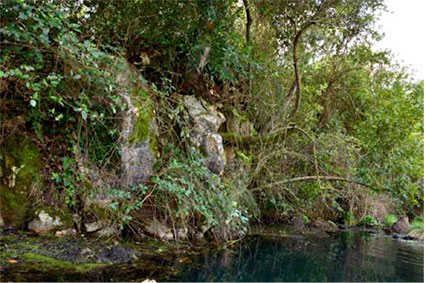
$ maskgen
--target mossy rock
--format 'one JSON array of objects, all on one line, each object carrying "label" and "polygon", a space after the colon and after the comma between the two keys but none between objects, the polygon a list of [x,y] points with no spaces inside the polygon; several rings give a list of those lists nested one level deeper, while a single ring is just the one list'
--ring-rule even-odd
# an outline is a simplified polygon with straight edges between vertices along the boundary
[{"label": "mossy rock", "polygon": [[0,194],[1,214],[5,225],[13,227],[17,229],[23,229],[33,200],[29,199],[29,194],[32,188],[40,178],[39,175],[39,170],[41,167],[40,153],[36,145],[28,138],[24,136],[16,136],[7,140],[2,144],[1,159],[1,173]]}]

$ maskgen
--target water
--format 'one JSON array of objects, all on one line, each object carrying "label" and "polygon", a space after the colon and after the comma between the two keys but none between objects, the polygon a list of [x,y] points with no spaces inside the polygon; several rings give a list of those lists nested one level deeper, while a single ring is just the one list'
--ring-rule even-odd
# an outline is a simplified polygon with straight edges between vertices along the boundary
[{"label": "water", "polygon": [[236,250],[224,250],[199,257],[196,261],[197,267],[186,267],[177,279],[181,281],[367,281],[424,281],[424,266],[423,243],[400,241],[394,240],[384,235],[359,232],[339,232],[328,236],[284,237],[272,237],[256,236],[246,240],[238,246]]},{"label": "water", "polygon": [[411,242],[396,240],[382,234],[359,232],[338,232],[330,234],[324,233],[319,235],[251,236],[225,249],[205,251],[201,254],[194,255],[186,251],[173,255],[156,256],[151,258],[145,257],[128,265],[116,265],[110,266],[85,273],[68,273],[64,270],[50,269],[45,266],[32,266],[24,268],[17,265],[5,270],[1,281],[138,281],[142,281],[147,278],[163,281],[301,281],[424,281],[424,250],[422,242]]}]

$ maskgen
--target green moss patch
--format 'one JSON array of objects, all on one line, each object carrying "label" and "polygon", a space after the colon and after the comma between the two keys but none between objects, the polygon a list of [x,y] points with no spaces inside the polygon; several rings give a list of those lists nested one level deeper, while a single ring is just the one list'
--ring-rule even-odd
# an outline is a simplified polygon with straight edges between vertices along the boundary
[{"label": "green moss patch", "polygon": [[138,111],[138,115],[134,125],[133,132],[130,138],[130,143],[133,144],[142,141],[146,141],[150,137],[151,129],[151,123],[153,118],[154,110],[154,106],[151,100],[148,92],[144,90],[139,88],[135,88],[133,95],[133,100],[136,104]]},{"label": "green moss patch", "polygon": [[3,157],[1,161],[2,181],[0,185],[0,198],[2,210],[2,216],[6,225],[20,229],[24,228],[26,219],[31,202],[28,196],[33,184],[39,179],[39,170],[41,167],[40,153],[37,147],[31,140],[24,136],[17,136],[4,142],[2,146],[2,153]]},{"label": "green moss patch", "polygon": [[59,260],[46,256],[34,253],[26,253],[20,256],[26,263],[33,263],[49,265],[50,267],[55,268],[66,270],[74,270],[78,272],[85,272],[98,267],[106,266],[106,264],[96,263],[78,263],[66,261]]}]

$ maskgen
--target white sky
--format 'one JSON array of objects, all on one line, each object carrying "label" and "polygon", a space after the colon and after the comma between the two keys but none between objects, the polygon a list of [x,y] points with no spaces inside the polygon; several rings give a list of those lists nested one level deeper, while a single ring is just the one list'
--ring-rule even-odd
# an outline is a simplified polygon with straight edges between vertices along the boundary
[{"label": "white sky", "polygon": [[382,15],[378,25],[381,31],[385,32],[385,37],[379,42],[375,44],[375,47],[381,49],[390,49],[395,56],[396,60],[411,68],[416,79],[424,79],[425,75],[425,47],[424,43],[425,31],[425,23],[424,19],[425,15],[425,0],[385,0],[389,12]]}]

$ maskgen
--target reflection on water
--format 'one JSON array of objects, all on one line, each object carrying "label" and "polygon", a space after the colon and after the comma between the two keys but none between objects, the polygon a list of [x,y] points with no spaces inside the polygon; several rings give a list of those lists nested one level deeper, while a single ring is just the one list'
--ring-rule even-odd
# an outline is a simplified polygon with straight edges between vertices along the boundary
[{"label": "reflection on water", "polygon": [[423,243],[399,241],[390,238],[384,235],[360,232],[338,232],[330,235],[325,233],[321,235],[275,237],[271,236],[256,236],[248,237],[231,248],[207,252],[200,256],[194,256],[183,251],[179,255],[158,257],[143,257],[139,260],[127,265],[114,265],[84,273],[75,272],[71,273],[63,270],[42,265],[12,265],[9,269],[1,270],[1,281],[142,281],[146,278],[154,279],[158,281],[367,281],[423,281],[424,267]]},{"label": "reflection on water", "polygon": [[197,267],[187,267],[176,280],[185,281],[423,281],[423,243],[409,243],[393,240],[385,236],[367,233],[353,232],[341,232],[329,236],[289,237],[264,237],[258,236],[247,239],[235,250],[227,250],[202,256],[196,260]]}]

